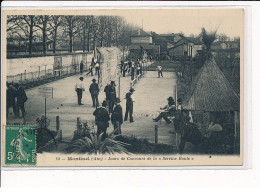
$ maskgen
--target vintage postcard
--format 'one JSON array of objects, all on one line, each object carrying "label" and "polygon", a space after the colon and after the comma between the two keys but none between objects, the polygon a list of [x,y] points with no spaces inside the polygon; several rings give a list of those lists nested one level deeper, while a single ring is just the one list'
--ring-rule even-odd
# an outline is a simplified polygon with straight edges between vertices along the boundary
[{"label": "vintage postcard", "polygon": [[240,8],[202,8],[198,8],[138,9],[49,9],[7,9],[2,11],[2,47],[1,75],[2,110],[1,137],[2,167],[9,167],[154,167],[242,165],[244,156],[243,128],[244,72],[244,10]]}]

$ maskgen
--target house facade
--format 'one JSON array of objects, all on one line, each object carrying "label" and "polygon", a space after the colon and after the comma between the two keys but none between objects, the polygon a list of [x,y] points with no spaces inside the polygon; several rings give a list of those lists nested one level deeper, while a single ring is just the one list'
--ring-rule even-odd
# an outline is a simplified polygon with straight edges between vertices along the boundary
[{"label": "house facade", "polygon": [[151,34],[146,32],[141,29],[138,29],[131,37],[131,44],[129,45],[130,57],[130,58],[134,59],[136,58],[140,58],[142,54],[142,52],[146,52],[147,54],[153,58],[160,56],[160,45],[156,45],[153,41],[153,38]]},{"label": "house facade", "polygon": [[179,58],[186,57],[193,58],[197,55],[198,51],[203,49],[204,46],[203,45],[202,41],[198,38],[185,37],[183,36],[179,41],[174,44],[174,46],[168,49],[168,53],[171,58]]}]

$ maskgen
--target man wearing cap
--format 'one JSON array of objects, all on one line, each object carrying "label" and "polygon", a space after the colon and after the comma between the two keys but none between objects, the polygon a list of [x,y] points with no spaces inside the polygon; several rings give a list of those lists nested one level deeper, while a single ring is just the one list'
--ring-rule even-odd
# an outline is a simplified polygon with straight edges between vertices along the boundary
[{"label": "man wearing cap", "polygon": [[117,134],[121,134],[121,125],[123,122],[123,117],[122,108],[120,104],[120,99],[118,98],[116,98],[115,105],[115,107],[112,113],[111,117],[111,121],[114,127],[115,132],[116,136]]},{"label": "man wearing cap", "polygon": [[99,91],[99,87],[97,83],[96,84],[96,79],[92,79],[92,83],[93,82],[90,86],[89,91],[91,95],[93,104],[93,107],[97,107],[99,104],[98,97]]},{"label": "man wearing cap", "polygon": [[105,100],[102,103],[102,107],[98,107],[93,113],[93,114],[95,117],[95,122],[97,126],[97,136],[98,136],[102,133],[103,133],[102,138],[103,141],[107,136],[106,131],[107,133],[107,128],[109,127],[109,123],[108,123],[110,119],[108,111],[106,109],[107,104]]},{"label": "man wearing cap", "polygon": [[75,87],[75,91],[77,92],[78,101],[78,105],[83,105],[81,102],[83,91],[85,91],[85,89],[83,85],[83,82],[84,78],[82,77],[79,78],[80,81],[77,82]]},{"label": "man wearing cap", "polygon": [[126,109],[124,121],[127,121],[128,117],[128,113],[129,114],[130,120],[130,122],[134,122],[133,119],[133,102],[135,101],[134,99],[133,92],[135,91],[132,87],[126,95]]}]

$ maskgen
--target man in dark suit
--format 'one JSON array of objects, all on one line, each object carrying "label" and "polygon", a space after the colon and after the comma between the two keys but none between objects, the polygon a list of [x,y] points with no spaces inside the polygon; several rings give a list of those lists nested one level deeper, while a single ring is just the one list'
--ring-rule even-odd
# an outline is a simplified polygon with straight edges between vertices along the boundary
[{"label": "man in dark suit", "polygon": [[126,95],[126,109],[124,121],[127,121],[128,117],[128,113],[129,114],[130,120],[130,122],[134,122],[133,119],[133,102],[135,101],[134,99],[133,92],[135,91],[132,87],[129,92]]},{"label": "man in dark suit", "polygon": [[24,89],[21,85],[22,84],[16,84],[17,90],[17,112],[18,118],[20,113],[20,109],[22,113],[22,116],[24,119],[25,115],[25,109],[24,104],[27,100],[28,99]]},{"label": "man in dark suit", "polygon": [[7,105],[6,114],[6,115],[8,119],[9,109],[11,107],[13,108],[13,112],[16,118],[17,116],[18,118],[17,111],[17,107],[15,99],[17,94],[17,91],[15,87],[11,84],[9,84],[7,83],[6,101],[6,107]]},{"label": "man in dark suit", "polygon": [[93,82],[90,86],[89,91],[91,95],[93,104],[93,107],[97,107],[99,104],[98,98],[99,92],[99,87],[97,83],[96,84],[96,79],[92,79],[92,83]]},{"label": "man in dark suit", "polygon": [[83,61],[81,61],[80,66],[80,73],[82,74],[83,73],[84,65]]},{"label": "man in dark suit", "polygon": [[103,133],[102,138],[103,141],[107,136],[107,128],[109,127],[109,123],[108,123],[110,119],[108,111],[106,109],[107,104],[105,100],[102,103],[102,107],[98,107],[93,113],[93,114],[95,117],[95,122],[97,126],[97,136],[98,136],[102,133]]},{"label": "man in dark suit", "polygon": [[111,121],[114,127],[115,133],[116,134],[122,134],[121,131],[121,126],[123,122],[123,117],[122,108],[120,104],[120,99],[118,98],[116,98],[116,102],[115,102],[116,104],[111,116]]}]

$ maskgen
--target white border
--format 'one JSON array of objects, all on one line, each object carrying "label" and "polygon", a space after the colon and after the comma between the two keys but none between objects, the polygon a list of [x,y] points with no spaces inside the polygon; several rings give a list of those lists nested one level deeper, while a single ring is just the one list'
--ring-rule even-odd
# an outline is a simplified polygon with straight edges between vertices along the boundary
[{"label": "white border", "polygon": [[[257,69],[256,64],[260,64],[258,59],[259,53],[259,42],[260,30],[259,26],[260,12],[260,2],[94,2],[24,2],[2,2],[2,9],[9,9],[18,8],[15,6],[22,6],[18,9],[22,9],[28,6],[32,9],[36,9],[39,5],[41,9],[44,8],[49,9],[54,5],[53,10],[61,6],[65,6],[64,9],[68,8],[68,6],[76,6],[82,8],[86,6],[90,6],[93,8],[115,8],[119,7],[132,8],[140,7],[155,8],[160,7],[165,8],[173,6],[183,8],[184,6],[195,7],[208,7],[212,6],[216,7],[241,7],[245,9],[245,44],[244,57],[245,61],[244,65],[245,81],[244,94],[245,92],[244,132],[244,165],[235,167],[227,166],[215,166],[183,167],[174,167],[138,168],[134,167],[98,168],[90,168],[92,171],[84,171],[85,173],[82,173],[81,169],[90,169],[81,167],[73,168],[31,168],[17,171],[14,167],[10,172],[5,170],[1,172],[6,178],[3,183],[7,185],[20,178],[23,177],[22,182],[25,183],[25,180],[30,181],[29,186],[32,182],[41,184],[39,178],[35,181],[32,177],[37,176],[37,173],[46,174],[49,172],[53,175],[57,172],[61,172],[60,180],[67,178],[62,175],[65,174],[76,174],[79,176],[76,180],[82,183],[86,181],[82,178],[86,172],[89,172],[86,174],[97,174],[101,175],[109,173],[111,171],[104,171],[101,169],[109,169],[120,174],[133,174],[128,171],[120,171],[120,169],[146,169],[146,173],[151,175],[150,179],[153,177],[164,173],[157,173],[157,171],[149,171],[152,169],[203,169],[202,171],[193,171],[192,175],[196,173],[199,178],[197,179],[187,174],[191,171],[184,171],[188,178],[179,177],[178,182],[182,180],[186,181],[190,180],[197,184],[209,185],[214,183],[210,181],[212,176],[216,175],[216,171],[205,171],[205,169],[239,169],[256,168],[260,163],[253,163],[252,158],[252,148],[258,144],[259,149],[259,139],[253,139],[252,133],[252,129],[256,129],[255,123],[257,124],[254,119],[253,128],[251,127],[252,109],[251,101],[252,103],[252,76],[254,76],[255,80],[260,81],[259,77],[256,70],[253,71],[254,75],[252,73],[252,61],[254,65],[253,68]],[[252,179],[251,184],[256,183],[256,179],[246,171],[242,173],[247,177],[241,177],[239,171],[234,170],[233,172],[227,171],[233,175],[233,179],[229,176],[232,180],[240,178],[236,184],[245,185],[243,184]],[[214,177],[214,182],[223,182],[228,173],[222,171],[218,171],[224,179],[216,181]],[[77,171],[66,171],[61,169],[77,169]],[[207,179],[204,175],[203,181],[202,179],[201,173],[209,175]],[[259,131],[254,130],[254,137],[257,137],[257,132],[259,135]],[[176,174],[181,176],[181,171],[174,171]],[[253,103],[253,107],[259,107],[258,101],[257,104]],[[161,172],[168,172],[166,174],[173,174],[167,171],[158,171]],[[48,184],[51,184],[49,180],[47,180]],[[86,180],[91,181],[90,177]],[[109,178],[105,181],[109,182]],[[96,185],[100,186],[100,182]],[[259,100],[259,98],[253,98]],[[53,169],[59,169],[58,171]],[[167,180],[161,179],[167,182]]]}]

